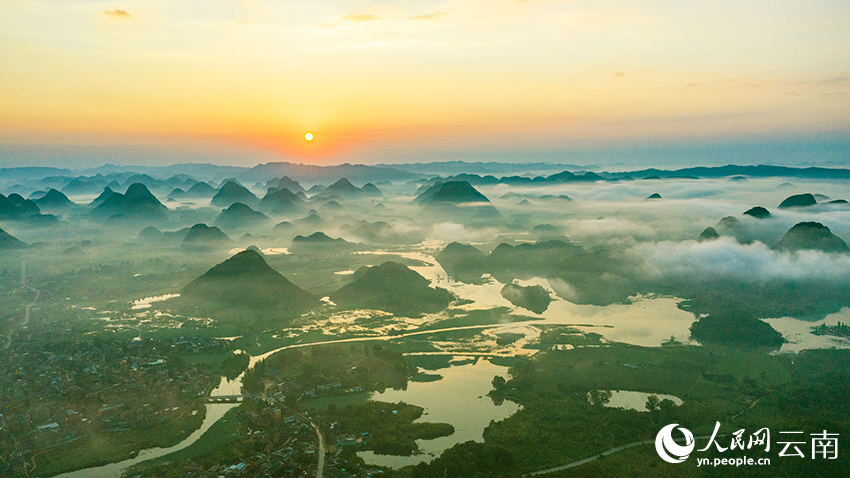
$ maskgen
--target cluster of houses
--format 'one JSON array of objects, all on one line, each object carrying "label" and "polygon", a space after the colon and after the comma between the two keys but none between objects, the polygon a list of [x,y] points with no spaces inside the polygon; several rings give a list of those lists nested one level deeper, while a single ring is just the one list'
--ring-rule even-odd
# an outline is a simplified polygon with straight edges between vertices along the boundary
[{"label": "cluster of houses", "polygon": [[217,376],[202,369],[187,365],[175,355],[172,342],[150,340],[119,342],[68,339],[65,335],[58,338],[46,330],[17,336],[12,346],[0,355],[0,476],[14,475],[25,470],[25,462],[32,456],[54,447],[93,436],[131,430],[146,429],[169,424],[194,411],[197,404],[215,382]]},{"label": "cluster of houses", "polygon": [[[237,410],[237,416],[251,431],[249,437],[251,453],[236,456],[230,461],[213,464],[205,467],[197,463],[182,464],[181,476],[192,478],[226,478],[241,477],[250,478],[315,476],[319,450],[317,431],[313,424],[314,419],[305,414],[295,412],[282,406],[274,399],[248,398],[244,406]],[[368,432],[353,433],[340,429],[335,423],[322,427],[325,439],[325,466],[322,476],[337,478],[359,478],[381,476],[382,471],[378,469],[354,470],[347,467],[344,461],[338,458],[345,447],[361,447],[369,436]]]}]

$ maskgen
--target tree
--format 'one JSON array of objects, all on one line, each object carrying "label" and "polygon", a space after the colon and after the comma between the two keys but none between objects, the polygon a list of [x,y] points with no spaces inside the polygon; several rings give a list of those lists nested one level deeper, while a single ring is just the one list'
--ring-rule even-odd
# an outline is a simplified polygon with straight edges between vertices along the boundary
[{"label": "tree", "polygon": [[591,402],[594,406],[601,407],[608,403],[611,399],[612,393],[610,390],[599,390],[595,388],[589,392]]},{"label": "tree", "polygon": [[663,417],[668,417],[674,413],[676,406],[675,402],[669,399],[662,399],[659,404],[659,409]]},{"label": "tree", "polygon": [[533,385],[535,376],[535,364],[530,360],[523,358],[516,360],[514,365],[510,368],[508,372],[512,379],[512,382],[516,388],[529,387]]},{"label": "tree", "polygon": [[244,375],[242,381],[242,386],[245,391],[255,395],[263,392],[265,388],[265,384],[263,380],[263,376],[265,371],[264,362],[260,362],[253,367],[247,370]]},{"label": "tree", "polygon": [[660,401],[657,395],[650,395],[647,399],[645,406],[646,410],[650,412],[653,412],[660,409]]}]

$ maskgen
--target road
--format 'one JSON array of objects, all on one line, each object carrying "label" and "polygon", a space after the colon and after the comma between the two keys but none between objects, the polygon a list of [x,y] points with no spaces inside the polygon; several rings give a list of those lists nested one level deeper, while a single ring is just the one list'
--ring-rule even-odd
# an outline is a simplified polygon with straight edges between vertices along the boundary
[{"label": "road", "polygon": [[316,478],[322,478],[325,458],[325,443],[323,434],[317,424],[311,420],[311,424],[316,431],[318,438],[319,444],[317,452],[318,454],[318,463],[317,467]]},{"label": "road", "polygon": [[[248,368],[276,353],[284,350],[317,346],[322,345],[346,343],[374,341],[388,341],[422,335],[433,334],[448,332],[480,329],[507,328],[522,325],[533,325],[540,322],[535,318],[534,320],[476,325],[451,327],[447,328],[420,330],[394,335],[386,335],[366,336],[343,339],[338,339],[316,342],[298,343],[284,346],[271,350],[260,355],[251,356]],[[489,357],[498,356],[502,354],[494,353],[478,354]],[[459,352],[455,355],[477,355],[474,353],[468,354]],[[446,355],[452,354],[452,352],[439,353]],[[561,324],[565,326],[574,324]],[[505,356],[513,356],[514,354]]]},{"label": "road", "polygon": [[[25,316],[23,322],[18,326],[21,327],[27,326],[30,320],[31,307],[34,307],[40,296],[41,291],[32,287],[28,286],[24,283],[21,288],[25,290],[35,291],[35,296],[31,304],[25,305]],[[11,330],[7,336],[7,342],[4,347],[4,349],[9,349],[11,345],[13,336],[14,330]]]},{"label": "road", "polygon": [[634,442],[616,447],[605,451],[597,455],[588,458],[563,465],[525,474],[524,476],[533,476],[547,474],[583,465],[596,460],[603,456],[606,456],[627,449],[637,446],[640,446],[654,443],[654,440],[643,440],[645,441]]},{"label": "road", "polygon": [[[654,444],[655,440],[653,439],[629,443],[601,452],[601,453],[588,458],[555,467],[528,473],[522,476],[533,476],[551,473],[583,465],[596,460],[604,456],[610,455],[633,447]],[[707,440],[712,437],[709,435],[696,437],[693,440]],[[673,441],[683,441],[683,438],[678,438]],[[717,437],[728,436],[726,433]]]}]

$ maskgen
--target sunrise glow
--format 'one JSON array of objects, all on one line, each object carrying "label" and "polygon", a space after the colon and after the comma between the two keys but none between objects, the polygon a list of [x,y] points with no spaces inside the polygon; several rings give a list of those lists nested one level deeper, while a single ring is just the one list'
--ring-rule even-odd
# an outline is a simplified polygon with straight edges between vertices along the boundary
[{"label": "sunrise glow", "polygon": [[[375,161],[417,156],[423,159],[494,157],[495,152],[527,150],[551,156],[578,150],[648,144],[683,144],[824,135],[846,141],[850,134],[849,10],[840,4],[760,1],[741,4],[642,2],[405,2],[389,5],[330,0],[317,7],[295,3],[211,2],[202,9],[193,4],[142,2],[111,6],[74,1],[57,3],[40,0],[0,2],[0,51],[4,52],[0,89],[0,147],[96,144],[175,151],[171,145],[216,144],[279,158],[331,164],[352,160]],[[334,140],[324,139],[321,154],[302,132],[319,126]]]}]

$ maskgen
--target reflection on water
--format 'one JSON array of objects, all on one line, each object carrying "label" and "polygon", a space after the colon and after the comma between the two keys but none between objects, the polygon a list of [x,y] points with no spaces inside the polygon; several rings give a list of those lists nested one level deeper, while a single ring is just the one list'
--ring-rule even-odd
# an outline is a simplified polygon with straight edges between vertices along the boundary
[{"label": "reflection on water", "polygon": [[512,415],[521,408],[514,402],[506,401],[498,406],[486,395],[492,388],[492,381],[495,375],[507,376],[507,367],[497,366],[486,360],[478,360],[474,362],[442,369],[435,372],[443,376],[441,380],[433,382],[410,382],[404,391],[388,390],[382,393],[372,393],[372,400],[394,403],[402,401],[406,403],[423,407],[425,412],[416,422],[448,423],[454,425],[455,431],[452,435],[431,440],[418,440],[417,443],[423,454],[406,457],[383,455],[377,455],[370,451],[357,453],[368,464],[397,468],[431,460],[453,445],[471,440],[482,442],[484,429],[490,424],[491,420],[499,421]]},{"label": "reflection on water", "polygon": [[667,297],[654,297],[650,298],[638,296],[632,298],[632,304],[614,304],[607,306],[580,305],[561,300],[553,301],[548,310],[542,314],[545,319],[541,324],[560,324],[581,323],[589,326],[576,326],[579,330],[601,334],[608,340],[642,346],[658,346],[671,338],[683,343],[690,343],[690,326],[695,320],[694,315],[678,308],[680,299]]},{"label": "reflection on water", "polygon": [[436,285],[446,288],[461,297],[476,301],[466,306],[471,308],[494,307],[509,307],[518,314],[544,319],[533,323],[543,325],[569,325],[585,332],[592,332],[600,334],[610,341],[622,342],[642,346],[659,346],[672,337],[681,342],[688,343],[690,334],[689,326],[695,321],[693,314],[679,309],[678,305],[681,299],[669,297],[632,297],[632,304],[616,304],[601,306],[575,304],[559,298],[554,292],[547,279],[539,278],[519,282],[521,286],[539,285],[548,290],[553,299],[547,310],[539,314],[514,306],[501,296],[501,290],[504,285],[491,277],[488,284],[480,285],[472,285],[459,283],[447,278],[436,280]]},{"label": "reflection on water", "polygon": [[[395,255],[417,261],[422,265],[410,267],[438,287],[446,288],[458,297],[472,302],[456,307],[462,310],[478,310],[505,307],[517,314],[539,319],[533,322],[459,327],[453,329],[482,329],[482,334],[495,340],[499,334],[511,333],[523,336],[500,353],[481,354],[486,356],[531,354],[536,350],[522,348],[540,335],[539,325],[562,325],[600,334],[608,340],[643,346],[658,346],[671,338],[689,344],[689,327],[695,320],[693,315],[677,308],[681,299],[670,297],[632,297],[632,303],[598,306],[574,304],[557,296],[548,280],[543,278],[518,281],[521,286],[538,285],[544,287],[554,299],[547,310],[539,314],[514,306],[500,295],[504,284],[489,276],[484,284],[473,285],[453,281],[428,252],[442,248],[443,243],[433,241],[421,244],[423,252],[361,252],[357,254]],[[495,365],[485,359],[439,370],[444,379],[433,382],[411,382],[405,391],[390,390],[372,395],[373,400],[408,403],[425,407],[424,415],[417,421],[451,423],[456,431],[448,437],[416,441],[423,454],[406,457],[379,455],[369,452],[357,453],[369,464],[397,468],[431,460],[453,445],[471,440],[482,441],[484,429],[494,420],[503,420],[521,408],[510,400],[497,407],[486,395],[492,388],[491,381],[495,375],[507,375],[507,368]],[[791,318],[769,319],[768,323],[790,341],[779,352],[796,352],[810,348],[850,347],[850,339],[811,335],[812,326],[850,323],[850,307],[817,322],[805,322]],[[202,426],[183,441],[173,447],[142,450],[137,457],[117,463],[64,474],[59,477],[119,477],[130,466],[186,448],[200,438],[225,412],[239,404],[208,404]],[[629,391],[612,391],[611,400],[605,405],[644,411],[648,393]],[[241,395],[241,375],[234,380],[223,378],[211,396]],[[336,343],[383,340],[436,333],[440,330],[404,333],[396,336],[361,337],[326,341]],[[153,303],[180,296],[172,294],[141,299],[133,302],[133,309],[148,309]],[[316,345],[299,343],[282,347],[250,358],[250,367],[280,350]],[[262,250],[267,254],[289,254],[285,247]],[[682,402],[678,397],[658,394],[659,399],[670,399],[679,406]],[[353,322],[358,312],[346,311]],[[405,319],[414,329],[422,324]],[[342,275],[355,271],[338,271]]]},{"label": "reflection on water", "polygon": [[850,323],[850,308],[844,307],[838,312],[827,316],[822,320],[813,322],[803,321],[788,317],[773,319],[765,319],[766,322],[783,335],[788,342],[781,346],[779,353],[796,353],[808,349],[839,348],[850,348],[850,340],[845,338],[823,335],[812,335],[812,328],[822,325],[834,326],[840,322],[844,324]]},{"label": "reflection on water", "polygon": [[131,307],[133,310],[137,310],[150,308],[153,303],[159,302],[173,298],[179,297],[181,294],[169,294],[165,295],[144,298],[139,300],[133,301],[133,306]]},{"label": "reflection on water", "polygon": [[[285,247],[274,247],[272,248],[268,248],[260,249],[263,255],[289,255],[292,253]],[[227,254],[234,255],[245,250],[244,248],[233,248],[227,252],[229,253]]]},{"label": "reflection on water", "polygon": [[[194,432],[185,439],[172,447],[164,448],[152,448],[143,450],[134,458],[98,467],[89,468],[58,475],[58,478],[119,478],[126,469],[141,462],[161,457],[188,447],[196,441],[217,421],[230,409],[239,405],[238,403],[228,403],[226,404],[207,404],[205,417],[200,428]],[[211,392],[211,396],[241,395],[241,374],[237,379],[231,380],[221,377],[221,383]]]},{"label": "reflection on water", "polygon": [[[689,343],[690,332],[689,327],[695,320],[693,314],[677,308],[681,298],[633,296],[631,304],[614,304],[606,306],[580,305],[564,300],[557,295],[547,279],[540,278],[518,281],[521,286],[539,285],[548,290],[553,300],[546,311],[540,314],[515,306],[501,296],[501,291],[505,284],[488,275],[484,284],[468,284],[452,280],[432,256],[421,252],[398,252],[372,251],[359,254],[392,255],[423,262],[427,265],[410,267],[430,281],[432,286],[445,288],[460,298],[473,301],[458,308],[467,310],[490,309],[498,307],[506,307],[521,315],[543,318],[533,324],[568,325],[586,332],[593,332],[602,335],[608,340],[642,346],[659,346],[672,337],[680,342]],[[428,243],[431,247],[440,245]]]},{"label": "reflection on water", "polygon": [[291,254],[288,248],[280,247],[276,247],[278,248],[270,248],[262,249],[262,253],[266,255],[280,255],[282,254],[287,255]]},{"label": "reflection on water", "polygon": [[[603,406],[611,408],[621,408],[635,410],[642,412],[647,412],[646,404],[647,400],[650,396],[655,395],[659,400],[663,400],[667,399],[673,401],[677,407],[684,402],[679,398],[671,395],[663,394],[654,394],[632,391],[616,390],[612,390],[610,400]],[[588,402],[592,402],[588,393]]]},{"label": "reflection on water", "polygon": [[201,427],[180,443],[168,448],[154,448],[142,450],[137,457],[119,462],[97,467],[85,469],[58,475],[58,478],[119,478],[128,467],[184,449],[196,441],[217,421],[229,410],[239,404],[207,404],[206,409],[206,415]]},{"label": "reflection on water", "polygon": [[221,377],[221,381],[217,387],[211,391],[210,396],[228,396],[241,395],[241,380],[244,372],[233,380],[229,380],[225,377]]}]

